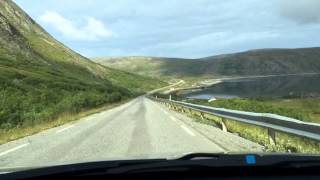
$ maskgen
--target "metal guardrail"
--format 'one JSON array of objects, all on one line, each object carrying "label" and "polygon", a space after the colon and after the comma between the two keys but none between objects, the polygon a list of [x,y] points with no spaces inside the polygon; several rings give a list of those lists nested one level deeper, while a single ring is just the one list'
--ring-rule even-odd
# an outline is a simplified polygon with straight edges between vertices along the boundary
[{"label": "metal guardrail", "polygon": [[200,105],[177,101],[158,98],[148,97],[152,100],[167,104],[173,106],[178,106],[195,111],[202,113],[214,115],[215,116],[221,118],[221,123],[223,130],[227,131],[224,121],[228,119],[266,128],[268,129],[269,139],[271,143],[275,144],[276,142],[275,135],[275,131],[283,132],[302,137],[308,138],[313,140],[320,141],[320,124],[304,122],[299,120],[273,114],[265,113],[256,113],[240,111],[224,109],[222,108],[217,108]]}]

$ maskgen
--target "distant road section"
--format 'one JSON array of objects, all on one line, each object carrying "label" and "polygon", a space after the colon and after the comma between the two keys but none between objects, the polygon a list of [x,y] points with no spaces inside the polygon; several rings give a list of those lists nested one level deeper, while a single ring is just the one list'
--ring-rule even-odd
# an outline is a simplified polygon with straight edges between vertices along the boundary
[{"label": "distant road section", "polygon": [[130,102],[110,110],[89,116],[73,123],[50,129],[41,133],[11,142],[0,146],[0,168],[25,167],[34,167],[91,161],[97,161],[115,159],[134,159],[157,158],[171,158],[178,157],[187,153],[198,152],[255,151],[262,151],[262,147],[257,144],[241,138],[233,134],[223,132],[219,129],[208,125],[197,123],[182,115],[168,110],[156,103],[144,97],[139,97]]},{"label": "distant road section", "polygon": [[147,93],[147,95],[149,95],[160,91],[169,90],[170,92],[170,88],[174,88],[174,87],[182,84],[185,83],[184,80],[179,80],[179,81],[175,83],[168,86],[153,90]]}]

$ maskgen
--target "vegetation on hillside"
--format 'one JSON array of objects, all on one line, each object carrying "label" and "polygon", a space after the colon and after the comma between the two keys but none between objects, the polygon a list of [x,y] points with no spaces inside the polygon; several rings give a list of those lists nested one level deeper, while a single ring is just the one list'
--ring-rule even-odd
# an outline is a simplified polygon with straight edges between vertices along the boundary
[{"label": "vegetation on hillside", "polygon": [[[97,107],[107,103],[114,103],[134,96],[135,94],[126,89],[120,87],[114,86],[109,82],[102,82],[98,83],[89,81],[85,82],[67,77],[60,76],[59,78],[51,74],[54,72],[34,69],[30,68],[31,72],[10,67],[6,67],[0,66],[0,85],[0,129],[9,129],[20,126],[37,124],[42,121],[53,120],[60,114],[68,112],[72,112],[76,113],[88,108]],[[1,59],[1,63],[5,60]]]},{"label": "vegetation on hillside", "polygon": [[0,3],[0,131],[2,132],[20,128],[31,127],[35,125],[50,121],[54,121],[63,114],[68,113],[75,114],[93,108],[100,107],[103,105],[122,101],[139,95],[147,91],[161,87],[167,84],[154,78],[148,78],[109,68],[93,62],[68,48],[56,40],[47,33],[12,1],[7,0]]}]

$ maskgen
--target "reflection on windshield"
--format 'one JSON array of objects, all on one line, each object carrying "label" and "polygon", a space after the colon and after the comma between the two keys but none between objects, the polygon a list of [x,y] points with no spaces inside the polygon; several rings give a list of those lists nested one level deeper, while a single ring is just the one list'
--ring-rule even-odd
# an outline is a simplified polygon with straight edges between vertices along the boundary
[{"label": "reflection on windshield", "polygon": [[[43,5],[34,0],[0,1],[0,169],[48,166],[62,164],[110,160],[174,158],[193,153],[289,153],[320,154],[320,49],[316,37],[319,31],[318,23],[303,19],[310,15],[308,12],[302,19],[290,14],[297,12],[305,12],[309,4],[304,1],[285,3],[260,2],[256,3],[234,1],[226,2],[177,0],[170,2],[144,0],[137,2],[123,0],[112,3],[97,0],[80,3],[74,0],[63,2],[49,0]],[[285,16],[284,7],[291,12]]]}]

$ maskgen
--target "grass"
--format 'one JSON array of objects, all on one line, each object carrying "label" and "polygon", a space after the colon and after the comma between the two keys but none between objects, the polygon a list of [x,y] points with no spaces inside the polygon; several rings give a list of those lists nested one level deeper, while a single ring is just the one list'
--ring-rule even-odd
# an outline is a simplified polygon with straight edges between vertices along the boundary
[{"label": "grass", "polygon": [[320,153],[320,142],[305,138],[301,137],[280,132],[275,132],[276,144],[272,144],[269,142],[268,131],[266,128],[264,128],[252,125],[231,120],[227,120],[226,123],[229,132],[237,133],[240,136],[244,138],[260,144],[266,147],[266,152],[281,152],[304,153]]},{"label": "grass", "polygon": [[43,121],[40,123],[36,124],[32,126],[24,126],[6,130],[2,129],[0,129],[0,144],[2,144],[21,138],[32,135],[51,128],[55,127],[78,120],[84,117],[97,113],[110,109],[125,103],[129,100],[125,100],[120,102],[111,104],[104,105],[100,107],[84,110],[78,113],[67,112],[59,115],[56,119],[52,119],[48,121]]},{"label": "grass", "polygon": [[303,153],[315,153],[319,154],[320,152],[320,142],[297,136],[295,136],[280,132],[276,132],[276,136],[278,143],[278,145],[271,147],[274,148],[270,150],[275,151],[285,151]]},{"label": "grass", "polygon": [[280,107],[286,107],[292,109],[292,110],[301,112],[305,114],[308,114],[309,117],[311,122],[320,123],[320,98],[308,98],[306,99],[274,99],[266,101],[266,103],[272,106],[277,108]]},{"label": "grass", "polygon": [[[54,71],[48,69],[35,67],[28,64],[24,66],[22,65],[6,66],[6,61],[0,58],[0,141],[4,142],[35,133],[47,128],[56,126],[70,119],[76,119],[84,114],[85,109],[94,109],[107,104],[113,104],[128,100],[143,93],[148,89],[162,85],[162,83],[154,84],[148,79],[141,79],[137,82],[134,81],[135,76],[132,76],[126,80],[126,74],[117,77],[124,81],[128,81],[127,85],[131,87],[128,89],[115,85],[111,82],[101,79],[93,77],[83,77],[88,79],[84,80],[61,73],[60,76],[56,76]],[[137,86],[142,83],[148,83],[148,85],[142,86],[139,90],[129,85],[129,83],[133,83]],[[76,71],[75,67],[68,72]]]},{"label": "grass", "polygon": [[1,68],[1,61],[0,63],[0,69],[2,69],[0,79],[0,129],[9,129],[29,124],[31,125],[55,118],[61,114],[68,112],[77,113],[86,108],[95,108],[107,103],[114,103],[139,95],[126,89],[112,85],[111,83],[102,80],[88,81],[88,82],[68,76],[64,76],[62,73],[60,77],[53,75],[48,71],[28,68],[28,71],[22,70],[27,68],[20,69],[5,66]]},{"label": "grass", "polygon": [[228,131],[236,133],[240,136],[244,138],[260,144],[266,147],[266,152],[281,152],[304,153],[320,153],[320,143],[313,140],[301,137],[280,132],[275,132],[276,144],[272,144],[269,142],[268,131],[266,128],[264,128],[252,125],[231,120],[226,120],[226,124]]},{"label": "grass", "polygon": [[268,135],[267,129],[261,127],[243,123],[227,119],[225,122],[225,123],[229,132],[238,133],[239,135],[240,136],[258,143],[262,145],[266,145],[269,144]]},{"label": "grass", "polygon": [[165,83],[147,78],[139,77],[121,72],[115,72],[109,76],[117,76],[118,82],[112,82],[98,77],[87,75],[84,68],[76,66],[72,66],[66,63],[60,63],[52,69],[36,62],[29,62],[25,63],[16,62],[11,59],[5,59],[0,56],[0,142],[3,143],[22,137],[36,133],[48,128],[60,125],[83,116],[92,111],[87,112],[86,109],[95,109],[107,104],[116,104],[140,95],[146,91],[163,85]]}]

